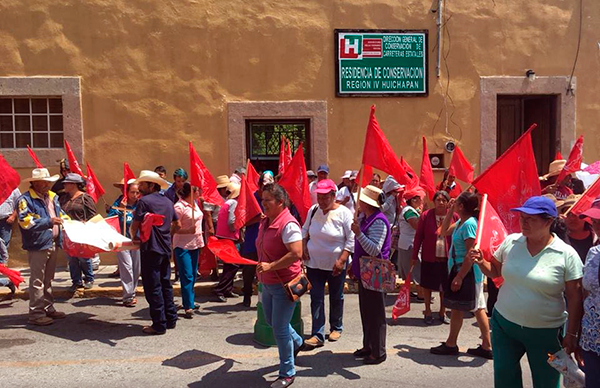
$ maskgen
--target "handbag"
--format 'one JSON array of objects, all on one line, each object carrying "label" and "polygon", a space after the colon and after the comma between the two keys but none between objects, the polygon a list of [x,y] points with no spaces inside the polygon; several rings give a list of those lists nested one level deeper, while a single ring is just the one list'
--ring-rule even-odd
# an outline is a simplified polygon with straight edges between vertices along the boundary
[{"label": "handbag", "polygon": [[391,292],[395,291],[396,273],[394,265],[390,260],[386,260],[374,257],[364,256],[360,258],[360,272],[361,282],[364,288],[372,291],[381,292]]},{"label": "handbag", "polygon": [[312,286],[305,272],[304,266],[302,266],[302,273],[301,273],[293,279],[286,283],[282,282],[277,273],[277,275],[280,280],[285,291],[289,299],[293,302],[295,302],[312,288]]},{"label": "handbag", "polygon": [[[458,291],[452,291],[451,286],[452,282],[460,270],[461,265],[456,263],[455,262],[451,269],[446,282],[443,287],[444,291],[444,306],[452,310],[465,311],[470,311],[474,310],[476,305],[475,284],[475,278],[473,268],[471,268],[464,278],[461,287]],[[451,257],[454,263],[455,257],[455,251],[453,246],[451,252]]]}]

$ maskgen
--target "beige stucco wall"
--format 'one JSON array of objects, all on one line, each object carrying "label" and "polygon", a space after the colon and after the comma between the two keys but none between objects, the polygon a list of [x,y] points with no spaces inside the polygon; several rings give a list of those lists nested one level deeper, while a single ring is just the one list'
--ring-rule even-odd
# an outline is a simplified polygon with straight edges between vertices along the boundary
[{"label": "beige stucco wall", "polygon": [[[445,138],[456,138],[468,158],[478,166],[480,159],[480,76],[521,76],[530,68],[540,76],[569,76],[573,64],[579,24],[578,0],[512,0],[448,1],[448,33],[444,45],[448,55],[439,83],[435,75],[435,15],[431,11],[437,0],[372,0],[240,1],[176,0],[167,2],[155,0],[41,0],[31,1],[7,0],[0,3],[0,76],[81,76],[81,85],[85,159],[90,162],[112,198],[118,194],[109,183],[120,178],[122,162],[127,160],[135,171],[164,163],[168,170],[187,165],[187,142],[192,139],[202,159],[215,175],[229,172],[227,103],[231,101],[276,101],[299,100],[326,101],[327,111],[328,159],[335,177],[348,168],[357,168],[370,105],[376,103],[378,119],[398,154],[404,155],[417,171],[420,166],[420,134],[428,136],[430,152],[440,152]],[[430,29],[429,98],[335,98],[333,28]],[[597,160],[600,143],[596,128],[600,120],[599,88],[600,60],[597,32],[600,28],[600,2],[585,2],[581,51],[576,71],[577,81],[576,129],[586,135],[585,159]],[[444,101],[448,70],[450,75],[448,110],[450,118],[445,132],[446,112],[433,129]]]}]

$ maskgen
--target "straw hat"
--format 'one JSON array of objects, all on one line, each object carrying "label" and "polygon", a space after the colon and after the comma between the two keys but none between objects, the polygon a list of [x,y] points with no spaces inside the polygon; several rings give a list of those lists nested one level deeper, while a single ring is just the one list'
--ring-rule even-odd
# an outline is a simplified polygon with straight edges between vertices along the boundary
[{"label": "straw hat", "polygon": [[566,210],[567,209],[571,207],[580,199],[582,195],[572,194],[571,194],[563,201],[559,201],[562,202],[559,206],[557,203],[556,207],[559,208],[559,212],[562,209]]},{"label": "straw hat", "polygon": [[[124,178],[122,178],[119,182],[115,182],[114,181],[113,186],[117,188],[122,189],[124,185]],[[135,178],[132,179],[129,179],[127,183],[130,184],[137,182]]]},{"label": "straw hat", "polygon": [[231,182],[227,185],[227,189],[230,193],[227,199],[235,199],[239,196],[241,187],[239,184]]},{"label": "straw hat", "polygon": [[60,177],[60,175],[56,174],[57,175],[50,176],[49,171],[45,168],[37,168],[32,171],[32,177],[30,178],[24,179],[23,182],[43,181],[50,182],[56,182]]},{"label": "straw hat", "polygon": [[158,174],[153,171],[147,170],[142,170],[140,173],[139,177],[135,180],[136,183],[147,182],[155,183],[159,185],[163,190],[168,188],[169,186],[168,182],[160,177]]},{"label": "straw hat", "polygon": [[564,204],[564,201],[562,200],[557,199],[553,194],[543,194],[542,196],[550,199],[553,201],[557,209],[561,208]]},{"label": "straw hat", "polygon": [[554,161],[550,163],[549,168],[549,173],[545,175],[541,177],[540,176],[540,180],[546,180],[551,177],[556,176],[558,176],[566,164],[566,160],[560,159]]},{"label": "straw hat", "polygon": [[217,186],[218,189],[222,188],[226,188],[229,185],[230,181],[229,177],[226,175],[221,175],[216,178],[216,182]]},{"label": "straw hat", "polygon": [[377,208],[380,208],[380,205],[378,201],[379,197],[382,193],[382,190],[372,185],[369,185],[362,189],[361,190],[360,201]]}]

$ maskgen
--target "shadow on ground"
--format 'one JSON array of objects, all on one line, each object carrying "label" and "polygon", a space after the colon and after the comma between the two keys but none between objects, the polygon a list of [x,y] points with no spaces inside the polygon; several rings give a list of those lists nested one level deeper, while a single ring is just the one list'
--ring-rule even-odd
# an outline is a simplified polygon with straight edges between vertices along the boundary
[{"label": "shadow on ground", "polygon": [[485,364],[488,360],[472,356],[462,353],[457,356],[446,356],[444,355],[432,356],[429,349],[416,348],[405,344],[395,345],[394,348],[399,350],[397,354],[398,357],[411,360],[417,364],[434,366],[440,369],[447,367],[479,367]]}]

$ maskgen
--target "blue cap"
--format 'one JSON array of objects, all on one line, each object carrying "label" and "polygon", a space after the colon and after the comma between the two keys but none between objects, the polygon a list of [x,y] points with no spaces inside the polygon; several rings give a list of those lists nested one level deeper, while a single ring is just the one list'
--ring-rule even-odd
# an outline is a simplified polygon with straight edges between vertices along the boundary
[{"label": "blue cap", "polygon": [[539,215],[544,214],[548,215],[552,217],[557,217],[558,215],[557,209],[554,203],[550,198],[541,196],[535,196],[530,198],[520,207],[511,209],[511,211],[521,212],[526,214],[533,215]]},{"label": "blue cap", "polygon": [[273,171],[269,170],[265,170],[264,173],[266,175],[271,175],[269,176],[274,177]]},{"label": "blue cap", "polygon": [[327,172],[325,173],[329,174],[329,167],[326,165],[320,165],[317,170],[317,172]]}]

